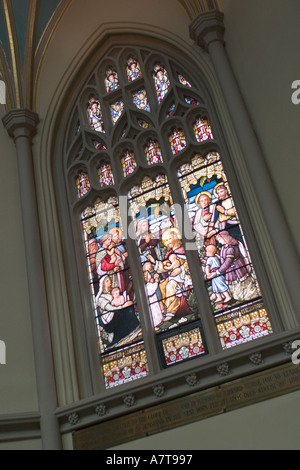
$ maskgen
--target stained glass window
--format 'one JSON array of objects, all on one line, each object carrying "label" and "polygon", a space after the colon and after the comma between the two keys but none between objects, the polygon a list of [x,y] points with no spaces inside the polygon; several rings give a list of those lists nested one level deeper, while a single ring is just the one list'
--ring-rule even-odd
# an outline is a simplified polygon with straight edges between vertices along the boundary
[{"label": "stained glass window", "polygon": [[106,164],[102,164],[98,170],[98,174],[99,180],[101,186],[109,186],[114,184],[114,180],[112,171],[111,166],[109,163],[104,163]]},{"label": "stained glass window", "polygon": [[116,102],[112,104],[111,104],[110,108],[111,110],[111,114],[112,120],[114,124],[118,121],[121,116],[123,112],[124,106],[124,102],[121,100],[120,100]]},{"label": "stained glass window", "polygon": [[153,324],[156,331],[168,329],[195,318],[193,285],[186,256],[173,206],[172,198],[167,179],[164,175],[159,175],[153,180],[147,177],[143,179],[140,186],[134,186],[129,194],[129,203],[132,215],[136,228],[136,239],[140,255],[140,262],[143,268],[145,287],[149,303]]},{"label": "stained glass window", "polygon": [[104,150],[106,148],[104,144],[103,143],[96,140],[91,141],[93,142],[94,147],[98,150]]},{"label": "stained glass window", "polygon": [[198,106],[200,104],[195,98],[189,97],[185,97],[185,101],[189,104],[194,106]]},{"label": "stained glass window", "polygon": [[[159,367],[166,368],[210,354],[203,319],[209,319],[210,331],[215,328],[214,349],[226,349],[271,334],[272,328],[261,290],[232,193],[231,186],[223,167],[221,145],[217,138],[218,124],[211,120],[211,114],[204,95],[196,87],[196,79],[190,80],[187,70],[183,75],[173,70],[174,62],[157,55],[155,61],[151,62],[152,56],[138,50],[129,54],[125,48],[112,68],[100,63],[98,76],[105,74],[105,88],[97,89],[94,78],[80,98],[79,103],[86,103],[87,92],[90,98],[81,116],[75,119],[71,137],[76,140],[68,155],[69,168],[74,182],[74,169],[71,155],[80,169],[75,178],[75,188],[79,201],[75,198],[80,210],[89,285],[105,388],[111,388],[152,374],[148,364],[150,336],[158,349]],[[126,213],[121,220],[121,197],[126,206]],[[187,224],[192,233],[192,241],[184,235]],[[187,213],[187,221],[183,216],[183,205]],[[92,87],[95,93],[89,94]]]},{"label": "stained glass window", "polygon": [[94,98],[89,99],[88,110],[88,116],[91,128],[96,131],[104,133],[105,132],[100,102]]},{"label": "stained glass window", "polygon": [[169,137],[169,141],[171,149],[173,154],[176,154],[182,151],[186,146],[186,139],[183,131],[184,130],[175,128],[172,133]]},{"label": "stained glass window", "polygon": [[187,79],[180,74],[178,74],[178,78],[180,83],[185,86],[189,88],[193,87],[192,86],[190,82],[186,80]]},{"label": "stained glass window", "polygon": [[121,163],[123,171],[124,176],[127,176],[131,174],[136,168],[136,163],[134,155],[134,153],[127,150],[124,154],[121,159]]},{"label": "stained glass window", "polygon": [[162,340],[161,347],[163,354],[164,362],[165,366],[167,366],[179,363],[185,360],[197,357],[205,353],[205,346],[203,342],[203,335],[202,337],[200,326],[197,326],[196,328],[184,330],[175,335],[162,335]]},{"label": "stained glass window", "polygon": [[90,188],[90,184],[88,175],[86,172],[82,171],[78,174],[78,175],[75,180],[75,184],[77,192],[78,197],[80,198],[84,196],[88,192]]},{"label": "stained glass window", "polygon": [[170,83],[166,69],[160,64],[156,64],[154,68],[154,80],[157,96],[159,103],[162,101],[168,92],[170,87]]},{"label": "stained glass window", "polygon": [[148,164],[151,165],[162,162],[162,156],[160,148],[158,142],[153,140],[154,139],[150,139],[145,147],[145,153]]},{"label": "stained glass window", "polygon": [[105,82],[107,92],[110,92],[115,90],[119,88],[119,84],[118,77],[117,73],[112,69],[114,68],[110,68],[106,71],[106,75]]},{"label": "stained glass window", "polygon": [[194,126],[194,130],[195,136],[198,142],[201,142],[213,138],[211,127],[211,126],[208,120],[204,118],[198,118],[195,123]]},{"label": "stained glass window", "polygon": [[137,309],[126,244],[123,235],[118,202],[118,198],[111,198],[106,201],[98,199],[94,205],[89,207],[82,213],[81,220],[89,269],[90,285],[98,334],[99,349],[103,358],[103,368],[107,387],[114,386],[147,374],[148,370],[146,355],[141,338],[141,330],[139,316]]},{"label": "stained glass window", "polygon": [[166,116],[166,118],[169,118],[173,113],[175,109],[175,104],[173,103],[168,110]]},{"label": "stained glass window", "polygon": [[150,111],[150,107],[145,89],[142,89],[134,93],[133,94],[133,102],[137,108],[142,109],[140,110]]},{"label": "stained glass window", "polygon": [[191,164],[186,164],[180,168],[178,174],[189,215],[195,234],[196,242],[203,273],[206,280],[206,286],[222,345],[225,348],[268,334],[272,331],[262,299],[259,286],[229,186],[220,157],[218,153],[210,153],[205,156],[197,155],[191,160]]},{"label": "stained glass window", "polygon": [[138,119],[138,125],[143,128],[150,128],[151,126],[148,122],[142,119]]},{"label": "stained glass window", "polygon": [[131,57],[130,57],[127,62],[127,73],[128,79],[129,81],[133,81],[142,76],[142,75],[139,63],[135,58]]}]

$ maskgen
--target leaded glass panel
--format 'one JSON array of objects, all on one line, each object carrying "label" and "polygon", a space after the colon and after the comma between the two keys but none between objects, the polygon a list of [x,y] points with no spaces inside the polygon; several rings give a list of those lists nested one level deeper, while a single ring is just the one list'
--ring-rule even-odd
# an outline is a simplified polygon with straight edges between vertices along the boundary
[{"label": "leaded glass panel", "polygon": [[88,109],[87,111],[90,124],[91,128],[96,131],[99,132],[105,133],[103,119],[100,103],[100,102],[93,97],[89,100]]},{"label": "leaded glass panel", "polygon": [[[139,355],[139,364],[143,360],[145,371],[147,370],[146,356],[141,338],[142,334],[131,273],[126,245],[123,234],[118,202],[118,198],[111,198],[106,202],[98,199],[94,205],[87,208],[82,214],[81,220],[88,266],[91,292],[94,308],[96,325],[98,334],[99,351],[102,355],[104,373],[107,386],[113,386],[128,380],[140,377],[140,373],[136,374],[132,370],[126,380],[125,365],[133,364],[135,355]],[[119,374],[119,380],[116,379],[116,374]]]},{"label": "leaded glass panel", "polygon": [[118,100],[118,101],[112,104],[111,104],[110,108],[111,112],[111,117],[114,125],[118,121],[122,114],[124,109],[124,103],[122,100]]},{"label": "leaded glass panel", "polygon": [[123,171],[124,176],[127,176],[134,172],[136,168],[136,163],[135,159],[134,154],[133,152],[127,150],[124,154],[121,159],[121,163]]},{"label": "leaded glass panel", "polygon": [[145,288],[155,331],[163,331],[195,319],[197,315],[193,285],[177,219],[174,210],[170,188],[165,175],[159,175],[153,180],[149,178],[144,178],[140,186],[133,187],[129,194],[129,203],[136,230],[136,241],[139,249],[140,257],[144,278]]},{"label": "leaded glass panel", "polygon": [[[205,100],[206,88],[196,88],[197,74],[191,80],[187,69],[181,74],[170,59],[145,50],[120,50],[113,57],[114,65],[108,67],[106,60],[98,66],[80,100],[83,118],[75,118],[70,140],[76,139],[69,152],[68,160],[73,196],[75,175],[75,203],[80,207],[82,228],[91,296],[105,386],[109,389],[150,374],[147,357],[149,353],[147,339],[151,333],[158,346],[161,367],[167,367],[209,354],[203,327],[203,315],[210,317],[215,324],[215,345],[225,349],[270,334],[272,330],[256,274],[233,198],[230,184],[225,173],[219,152],[222,146],[216,137],[218,125],[211,117],[210,107]],[[187,257],[187,245],[182,220],[178,216],[183,214],[182,202],[187,211],[189,227],[192,231],[195,256]],[[127,218],[133,223],[133,231],[124,233],[120,212],[120,197],[127,202]],[[140,276],[134,276],[130,266],[136,266],[137,258]],[[134,238],[131,250],[127,250],[129,236]],[[72,158],[81,170],[74,173]],[[140,300],[143,306],[141,313],[137,307]],[[203,282],[203,290],[198,288],[199,281]],[[101,86],[97,89],[98,80],[100,76]],[[148,329],[146,336],[141,325]],[[133,278],[139,287],[134,286]]]},{"label": "leaded glass panel", "polygon": [[158,142],[153,140],[154,139],[150,139],[145,147],[145,153],[148,164],[151,165],[162,162],[162,156],[160,148]]},{"label": "leaded glass panel", "polygon": [[128,79],[130,82],[133,81],[142,76],[142,74],[139,63],[134,57],[130,57],[127,61],[127,68],[126,68]]},{"label": "leaded glass panel", "polygon": [[157,95],[157,100],[158,98],[159,104],[164,99],[169,90],[170,86],[170,82],[168,76],[167,70],[160,64],[156,64],[154,68],[154,72],[153,76]]},{"label": "leaded glass panel", "polygon": [[214,152],[205,156],[197,155],[191,160],[191,164],[185,164],[179,170],[178,175],[194,232],[199,256],[209,298],[216,321],[221,342],[223,347],[229,347],[269,333],[271,328],[262,300],[259,286],[230,189],[219,154]]},{"label": "leaded glass panel", "polygon": [[75,184],[77,192],[78,197],[80,198],[87,194],[90,188],[90,186],[89,177],[87,173],[83,171],[81,171],[78,175],[75,180]]},{"label": "leaded glass panel", "polygon": [[109,68],[106,72],[105,84],[106,86],[106,91],[109,92],[113,91],[119,88],[119,85],[118,76],[115,70],[112,69],[114,68]]},{"label": "leaded glass panel", "polygon": [[111,166],[109,163],[103,163],[98,170],[98,174],[100,185],[104,187],[105,186],[109,186],[114,184],[114,180],[112,171]]},{"label": "leaded glass panel", "polygon": [[198,142],[202,142],[209,139],[213,139],[213,135],[212,133],[211,126],[208,120],[204,118],[198,118],[195,123],[194,126],[194,131],[196,139]]},{"label": "leaded glass panel", "polygon": [[150,107],[145,89],[142,89],[138,91],[133,93],[133,102],[138,109],[150,112]]},{"label": "leaded glass panel", "polygon": [[169,141],[172,153],[176,154],[182,151],[186,146],[186,139],[183,131],[184,130],[175,128],[172,133],[169,137]]}]

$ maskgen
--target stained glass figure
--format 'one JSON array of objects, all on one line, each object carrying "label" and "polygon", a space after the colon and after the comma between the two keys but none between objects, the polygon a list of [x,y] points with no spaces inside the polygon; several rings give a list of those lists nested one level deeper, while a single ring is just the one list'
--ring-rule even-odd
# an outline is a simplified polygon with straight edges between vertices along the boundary
[{"label": "stained glass figure", "polygon": [[124,108],[124,102],[120,100],[112,104],[111,105],[110,107],[111,111],[111,115],[113,123],[114,124],[116,123],[121,116],[123,112]]},{"label": "stained glass figure", "polygon": [[163,161],[160,148],[158,142],[151,139],[150,139],[144,149],[145,151],[146,158],[149,165],[152,165],[156,163],[160,163]]},{"label": "stained glass figure", "polygon": [[121,164],[123,171],[124,176],[127,176],[134,172],[136,168],[136,163],[134,155],[134,153],[127,150],[121,159]]},{"label": "stained glass figure", "polygon": [[[90,283],[95,312],[95,318],[98,334],[99,347],[103,362],[103,367],[107,387],[114,386],[147,374],[146,358],[141,341],[141,330],[130,268],[128,260],[128,254],[121,224],[119,207],[117,198],[111,198],[105,202],[98,198],[93,207],[88,207],[82,214],[81,220],[86,250]],[[145,371],[137,370],[143,364]],[[126,367],[133,366],[130,374]]]},{"label": "stained glass figure", "polygon": [[164,98],[168,92],[170,87],[170,83],[166,69],[160,64],[156,64],[154,68],[154,75],[153,73],[154,81],[158,100],[159,104]]},{"label": "stained glass figure", "polygon": [[198,142],[202,142],[211,139],[213,139],[213,135],[212,133],[211,126],[208,120],[204,118],[198,118],[195,123],[193,127],[196,139]]},{"label": "stained glass figure", "polygon": [[[260,289],[252,263],[225,173],[218,153],[211,153],[204,157],[197,155],[190,164],[186,164],[181,167],[178,175],[194,232],[198,251],[209,297],[220,333],[220,339],[223,347],[229,347],[269,333],[271,329],[262,301]],[[251,315],[256,318],[263,312],[264,326],[257,325],[255,330],[249,329]],[[233,325],[236,330],[233,334]]]},{"label": "stained glass figure", "polygon": [[186,139],[183,131],[180,129],[175,128],[172,133],[169,137],[169,143],[173,154],[176,154],[183,150],[186,146]]},{"label": "stained glass figure", "polygon": [[114,180],[112,172],[111,165],[108,163],[104,163],[106,164],[102,164],[98,170],[98,175],[101,186],[109,186],[114,184]]},{"label": "stained glass figure", "polygon": [[127,73],[128,79],[130,82],[133,81],[142,76],[142,75],[139,63],[135,58],[131,57],[130,57],[127,62]]},{"label": "stained glass figure", "polygon": [[114,68],[108,68],[106,72],[106,76],[105,81],[106,91],[109,92],[113,91],[119,88],[119,85],[118,76],[115,70],[112,69]]},{"label": "stained glass figure", "polygon": [[88,175],[87,173],[82,171],[83,172],[80,172],[76,178],[75,183],[78,197],[80,198],[84,196],[88,192],[90,188],[90,184]]},{"label": "stained glass figure", "polygon": [[138,109],[150,112],[150,107],[145,89],[142,89],[138,91],[133,93],[132,95],[133,99],[133,102]]},{"label": "stained glass figure", "polygon": [[178,78],[180,83],[185,86],[190,88],[193,86],[180,74],[178,74]]},{"label": "stained glass figure", "polygon": [[153,180],[147,176],[143,179],[140,186],[134,186],[128,195],[131,213],[135,226],[136,241],[139,249],[141,266],[143,270],[145,287],[154,330],[158,332],[195,319],[196,311],[194,292],[186,256],[176,218],[169,186],[165,175],[159,175]]},{"label": "stained glass figure", "polygon": [[88,108],[87,113],[88,111],[88,116],[91,128],[96,131],[99,132],[105,133],[103,120],[100,102],[94,98],[91,98],[89,101]]}]

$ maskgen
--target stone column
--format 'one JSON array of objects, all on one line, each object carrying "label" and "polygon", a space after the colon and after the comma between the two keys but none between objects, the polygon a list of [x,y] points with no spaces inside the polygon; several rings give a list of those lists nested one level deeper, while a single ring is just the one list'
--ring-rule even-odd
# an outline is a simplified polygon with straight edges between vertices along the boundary
[{"label": "stone column", "polygon": [[56,402],[55,376],[54,375],[47,309],[47,305],[41,247],[38,215],[32,154],[32,138],[35,132],[38,121],[38,116],[30,110],[24,109],[17,109],[11,111],[3,117],[3,122],[10,136],[15,142],[19,176],[19,184],[23,222],[24,238],[27,272],[34,352],[39,409],[41,416],[40,421],[43,450],[61,450],[61,439],[57,420],[55,416]]},{"label": "stone column", "polygon": [[[284,281],[289,292],[289,296],[285,296],[282,302],[282,314],[285,318],[285,326],[291,328],[299,326],[300,310],[300,297],[298,292],[299,280],[299,261],[292,237],[288,229],[286,220],[278,198],[261,150],[259,145],[233,72],[225,49],[224,36],[225,27],[223,22],[224,14],[216,9],[199,14],[190,25],[190,37],[202,48],[208,52],[225,99],[239,142],[253,186],[262,211],[270,239],[273,244],[274,252],[280,265],[281,273],[277,272]],[[293,303],[294,319],[287,315],[289,301]],[[282,294],[278,292],[280,285],[280,280],[275,287],[278,300]],[[272,272],[274,282],[276,275]]]}]

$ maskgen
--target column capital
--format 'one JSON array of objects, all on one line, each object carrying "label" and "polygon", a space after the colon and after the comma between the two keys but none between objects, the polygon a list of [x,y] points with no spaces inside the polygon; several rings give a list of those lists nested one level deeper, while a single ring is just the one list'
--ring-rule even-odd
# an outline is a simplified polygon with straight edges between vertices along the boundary
[{"label": "column capital", "polygon": [[36,127],[39,121],[38,115],[34,112],[28,109],[24,108],[25,109],[15,109],[10,111],[3,117],[2,121],[5,127],[8,132],[9,136],[15,139],[21,136],[25,136],[30,138],[34,135],[36,131]]},{"label": "column capital", "polygon": [[224,43],[224,34],[225,28],[223,18],[224,20],[224,14],[217,10],[212,10],[201,13],[194,19],[190,25],[190,37],[201,47],[207,50],[210,43],[214,41],[219,41]]}]

